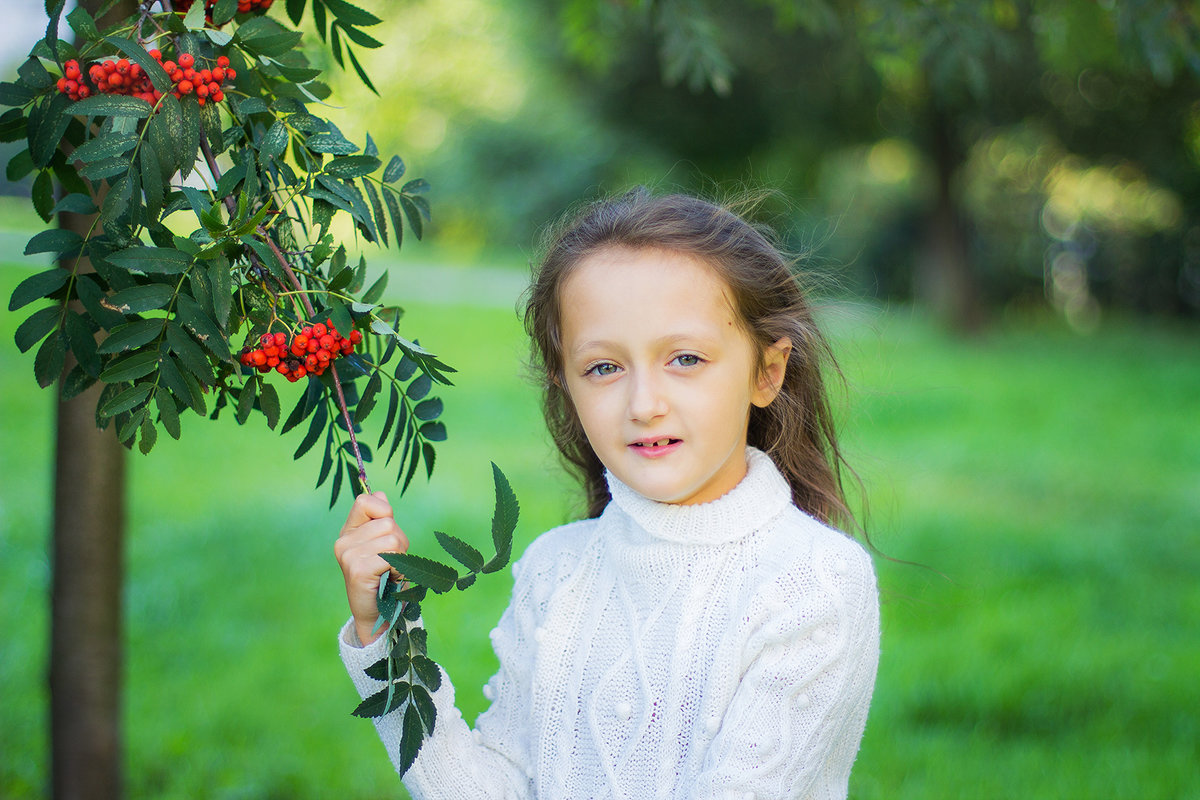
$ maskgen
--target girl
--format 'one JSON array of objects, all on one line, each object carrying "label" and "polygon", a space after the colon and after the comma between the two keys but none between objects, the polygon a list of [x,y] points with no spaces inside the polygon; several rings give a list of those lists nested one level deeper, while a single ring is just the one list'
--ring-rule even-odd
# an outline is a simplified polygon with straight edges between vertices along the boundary
[{"label": "girl", "polygon": [[[454,689],[446,679],[436,694],[437,729],[403,779],[415,798],[843,798],[865,724],[878,658],[878,602],[872,563],[861,545],[829,525],[850,522],[840,480],[841,459],[820,368],[831,354],[783,257],[762,233],[731,212],[699,199],[639,192],[590,206],[552,237],[534,280],[525,316],[536,366],[544,378],[544,412],[553,440],[586,489],[589,517],[542,534],[515,565],[513,599],[491,636],[501,667],[483,691],[492,704],[471,731],[454,708]],[[372,641],[377,583],[388,568],[378,552],[406,550],[407,542],[381,492],[357,498],[336,547],[353,615],[339,637],[345,665],[364,698],[379,688],[362,670],[383,655],[379,638]],[[389,752],[397,752],[399,714],[376,722]]]}]

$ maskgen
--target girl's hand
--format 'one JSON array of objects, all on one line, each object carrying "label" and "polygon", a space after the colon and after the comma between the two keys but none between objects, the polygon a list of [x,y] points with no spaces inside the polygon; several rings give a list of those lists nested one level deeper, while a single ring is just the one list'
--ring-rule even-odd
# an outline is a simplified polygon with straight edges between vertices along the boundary
[{"label": "girl's hand", "polygon": [[382,491],[371,494],[361,494],[356,498],[334,547],[336,557],[343,572],[349,604],[359,639],[365,645],[373,641],[386,630],[386,624],[372,635],[378,615],[376,601],[380,580],[391,568],[378,554],[382,552],[406,552],[409,544],[408,539],[393,518],[393,510]]}]

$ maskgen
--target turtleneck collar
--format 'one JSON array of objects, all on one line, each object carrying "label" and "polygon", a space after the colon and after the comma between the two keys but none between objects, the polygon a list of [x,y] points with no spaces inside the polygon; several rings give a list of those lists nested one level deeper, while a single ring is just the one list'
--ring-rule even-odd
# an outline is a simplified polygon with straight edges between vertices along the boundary
[{"label": "turtleneck collar", "polygon": [[741,539],[768,523],[792,502],[790,487],[769,456],[754,447],[746,447],[748,471],[740,483],[725,495],[708,503],[688,505],[663,503],[646,498],[623,483],[609,471],[606,476],[613,503],[652,537],[682,544],[707,545],[723,544]]}]

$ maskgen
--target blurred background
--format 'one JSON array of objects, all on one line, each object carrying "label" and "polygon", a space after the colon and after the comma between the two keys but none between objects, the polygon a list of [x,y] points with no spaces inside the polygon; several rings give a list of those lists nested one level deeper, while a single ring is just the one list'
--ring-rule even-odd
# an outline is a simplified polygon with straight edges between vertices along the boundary
[{"label": "blurred background", "polygon": [[[517,308],[540,227],[577,201],[640,184],[723,196],[761,195],[755,215],[778,230],[816,290],[847,381],[839,399],[851,462],[859,471],[884,602],[883,654],[871,719],[850,788],[857,798],[1102,797],[1200,798],[1200,688],[1200,98],[1200,13],[1193,4],[1166,0],[862,0],[856,3],[551,0],[362,0],[384,22],[369,31],[386,46],[362,56],[379,98],[327,58],[335,107],[324,111],[354,141],[370,135],[433,185],[433,224],[398,255],[366,246],[371,264],[391,269],[390,298],[406,308],[403,329],[461,372],[443,396],[450,435],[429,485],[416,484],[397,507],[418,553],[438,528],[478,543],[487,540],[491,459],[507,472],[523,505],[518,548],[579,509],[539,420]],[[129,457],[124,722],[128,797],[403,797],[370,725],[349,716],[356,697],[337,660],[334,638],[346,605],[331,546],[345,512],[311,490],[319,463],[289,458],[300,437],[192,418],[183,439]],[[0,315],[0,621],[0,797],[44,797],[48,779],[45,681],[54,398],[31,381],[32,357],[17,353],[12,334],[23,315]],[[507,573],[427,604],[432,654],[450,671],[468,720],[486,706],[479,689],[496,666],[487,640],[512,588]],[[0,183],[0,295],[46,263],[19,254],[39,225],[24,185]],[[46,24],[41,2],[9,0],[0,34],[0,65],[9,76]],[[393,469],[374,468],[375,488],[391,489]]]}]

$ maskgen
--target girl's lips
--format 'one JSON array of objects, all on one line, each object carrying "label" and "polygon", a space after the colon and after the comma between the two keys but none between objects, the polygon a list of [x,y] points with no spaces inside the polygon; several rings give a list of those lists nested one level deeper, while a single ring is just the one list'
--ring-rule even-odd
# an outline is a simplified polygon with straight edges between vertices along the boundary
[{"label": "girl's lips", "polygon": [[648,458],[655,458],[663,456],[679,448],[683,444],[681,439],[666,437],[649,438],[630,443],[627,447],[636,454]]}]

